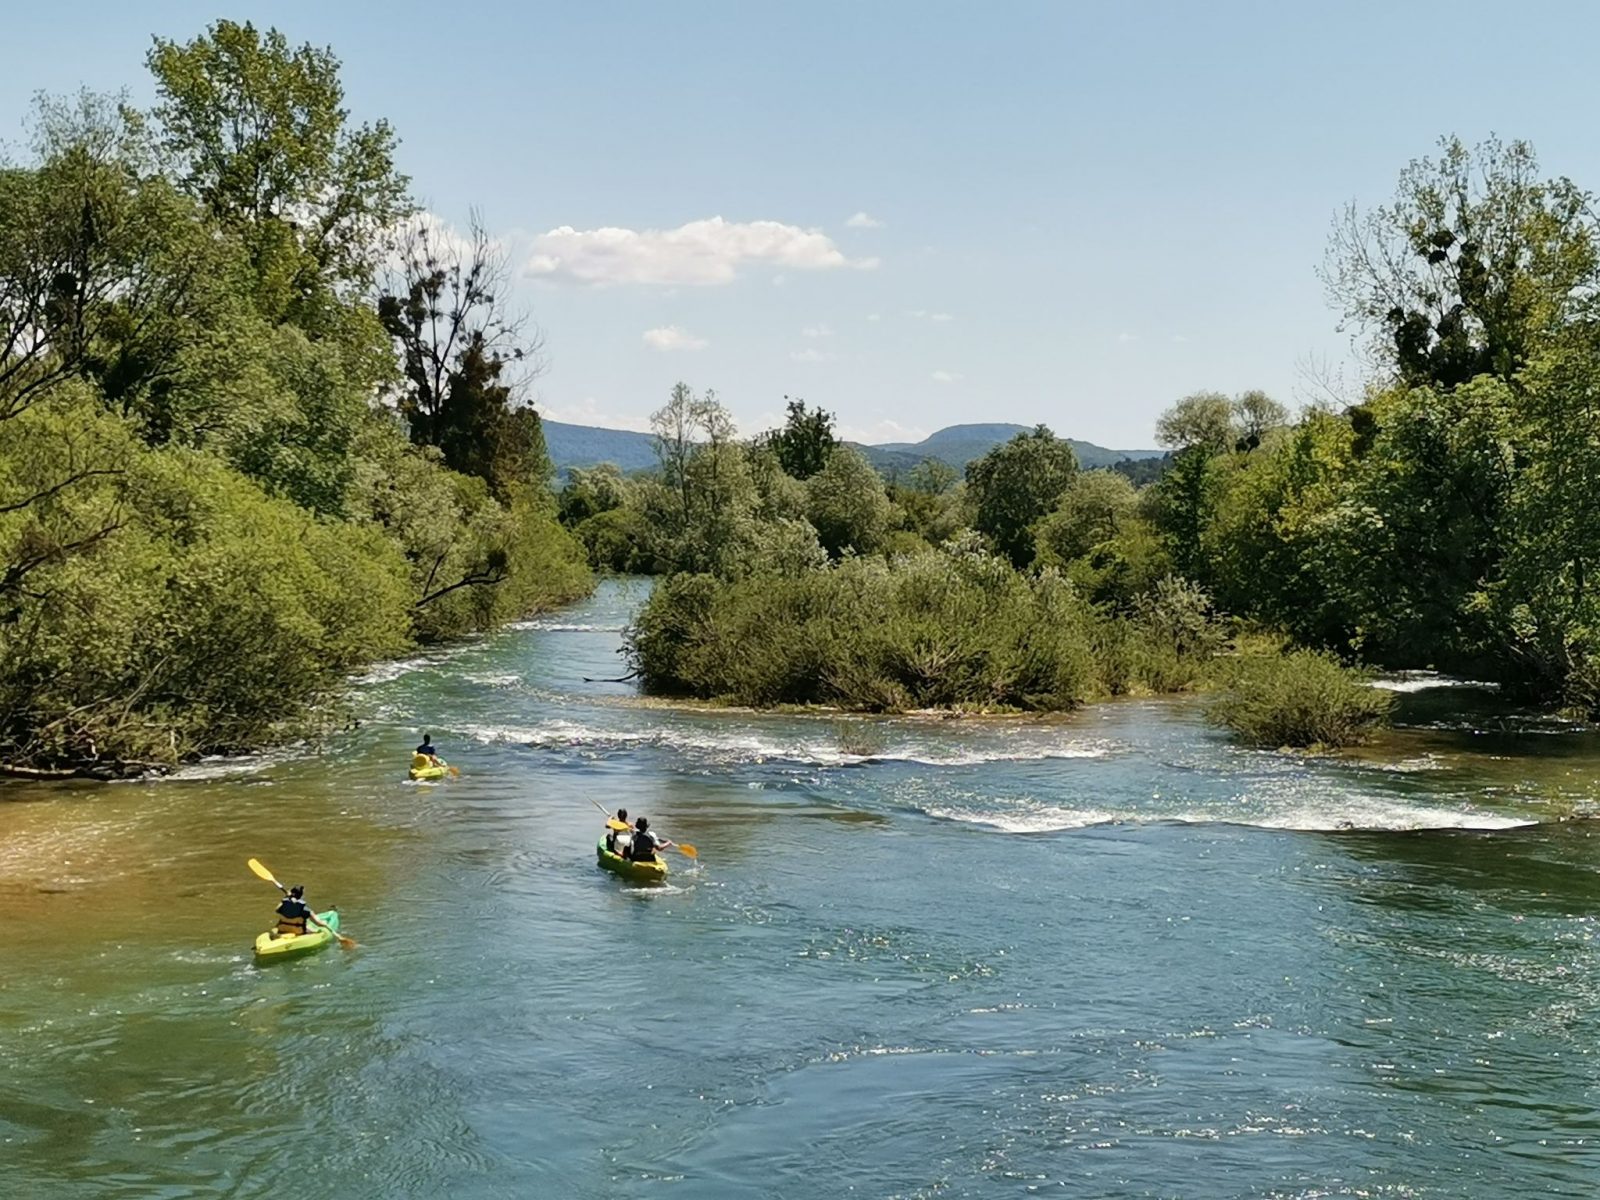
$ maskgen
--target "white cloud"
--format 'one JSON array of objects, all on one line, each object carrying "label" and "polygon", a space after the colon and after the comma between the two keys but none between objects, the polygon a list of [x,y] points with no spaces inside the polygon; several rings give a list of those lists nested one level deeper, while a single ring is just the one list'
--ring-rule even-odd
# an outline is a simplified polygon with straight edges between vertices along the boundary
[{"label": "white cloud", "polygon": [[914,319],[941,323],[952,322],[954,318],[952,314],[945,312],[930,311],[925,309],[907,310],[905,315]]},{"label": "white cloud", "polygon": [[703,349],[709,344],[707,340],[696,336],[677,326],[673,325],[646,330],[642,337],[644,343],[654,349],[661,351],[695,351]]},{"label": "white cloud", "polygon": [[1116,341],[1120,344],[1129,344],[1138,341],[1138,335],[1128,332],[1123,332],[1118,334]]},{"label": "white cloud", "polygon": [[581,231],[565,225],[536,237],[524,269],[531,277],[598,286],[621,284],[675,285],[722,285],[734,280],[742,266],[762,263],[795,270],[872,269],[879,265],[876,258],[851,260],[824,233],[774,221],[730,222],[719,216],[691,222],[671,230],[636,230],[612,227]]},{"label": "white cloud", "polygon": [[808,348],[803,350],[791,352],[789,356],[791,361],[805,363],[819,363],[833,361],[837,356],[831,352],[821,351],[814,348]]},{"label": "white cloud", "polygon": [[934,312],[929,315],[929,320],[939,323],[949,322],[955,319],[952,314],[941,312]]},{"label": "white cloud", "polygon": [[1189,339],[1186,335],[1176,334],[1171,336],[1171,341],[1176,344],[1188,343]]},{"label": "white cloud", "polygon": [[877,313],[871,313],[866,316],[866,321],[876,323],[881,321],[881,314]]},{"label": "white cloud", "polygon": [[823,322],[817,325],[805,327],[801,331],[803,337],[815,339],[834,336],[834,330]]},{"label": "white cloud", "polygon": [[933,381],[943,384],[951,384],[959,381],[964,378],[961,374],[947,371],[942,369],[933,371],[930,376]]},{"label": "white cloud", "polygon": [[884,222],[873,217],[863,211],[859,211],[846,220],[847,227],[857,229],[880,229],[884,227]]}]

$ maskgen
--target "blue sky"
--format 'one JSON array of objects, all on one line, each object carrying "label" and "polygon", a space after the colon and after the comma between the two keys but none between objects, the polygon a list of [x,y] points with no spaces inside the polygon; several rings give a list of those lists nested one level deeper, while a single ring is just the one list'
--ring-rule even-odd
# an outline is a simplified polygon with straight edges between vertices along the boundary
[{"label": "blue sky", "polygon": [[[824,405],[852,436],[899,441],[960,421],[1046,422],[1059,433],[1124,448],[1151,445],[1155,415],[1189,390],[1264,388],[1294,406],[1312,397],[1311,366],[1350,366],[1350,349],[1315,275],[1336,209],[1388,199],[1400,168],[1451,131],[1472,142],[1491,132],[1533,140],[1547,171],[1600,187],[1592,82],[1600,10],[1577,4],[1474,4],[1081,3],[525,4],[486,0],[457,17],[438,5],[278,2],[227,11],[338,52],[353,114],[393,122],[418,199],[445,220],[462,223],[473,206],[517,254],[519,299],[545,334],[548,370],[535,386],[541,410],[558,418],[638,427],[678,379],[717,391],[749,433],[776,419],[786,394]],[[215,5],[152,1],[26,7],[7,15],[0,47],[0,138],[17,139],[33,92],[127,87],[141,102],[151,95],[142,60],[152,34],[189,38],[219,14]]]}]

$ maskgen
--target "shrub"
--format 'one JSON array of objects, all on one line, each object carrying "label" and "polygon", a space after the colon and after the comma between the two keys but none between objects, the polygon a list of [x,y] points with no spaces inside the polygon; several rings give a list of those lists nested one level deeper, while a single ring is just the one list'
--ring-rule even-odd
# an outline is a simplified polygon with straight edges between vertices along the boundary
[{"label": "shrub", "polygon": [[1212,701],[1207,717],[1246,744],[1263,747],[1335,748],[1363,743],[1388,720],[1394,699],[1391,693],[1371,688],[1358,673],[1345,668],[1330,654],[1300,649],[1281,656],[1250,656],[1236,660],[1229,685]]}]

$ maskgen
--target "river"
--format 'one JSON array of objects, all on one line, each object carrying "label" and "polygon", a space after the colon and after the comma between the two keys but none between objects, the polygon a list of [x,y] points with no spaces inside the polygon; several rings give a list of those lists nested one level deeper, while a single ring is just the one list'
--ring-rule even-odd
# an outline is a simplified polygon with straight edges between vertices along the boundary
[{"label": "river", "polygon": [[[1557,722],[1506,719],[1481,692],[1403,682],[1404,727],[1359,757],[1315,760],[1232,748],[1189,700],[1115,701],[1060,720],[877,719],[697,711],[642,704],[627,685],[582,680],[620,674],[619,632],[641,591],[609,582],[588,602],[485,639],[377,670],[354,688],[361,728],[319,749],[199,766],[155,783],[0,790],[0,1197],[269,1197],[1013,1197],[1591,1197],[1600,1178],[1599,842],[1584,813],[1600,779],[1600,741]],[[359,946],[258,970],[248,951],[277,897],[244,868],[253,855],[340,912]],[[635,888],[596,869],[593,799],[627,808],[700,851],[698,868],[677,856],[667,887]],[[426,729],[464,773],[438,785],[406,782],[408,750]]]}]

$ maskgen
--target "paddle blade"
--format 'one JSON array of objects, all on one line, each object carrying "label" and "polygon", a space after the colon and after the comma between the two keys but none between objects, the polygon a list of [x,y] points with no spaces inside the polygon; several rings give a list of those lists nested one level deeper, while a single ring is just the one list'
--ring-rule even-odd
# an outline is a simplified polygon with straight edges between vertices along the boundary
[{"label": "paddle blade", "polygon": [[257,859],[251,857],[247,864],[250,870],[260,878],[277,886],[281,886],[271,872]]},{"label": "paddle blade", "polygon": [[339,943],[342,948],[348,950],[357,948],[358,944],[354,939],[338,933],[336,936]]},{"label": "paddle blade", "polygon": [[631,830],[631,827],[626,823],[613,818],[609,818],[606,823],[608,829],[619,832],[626,832]]},{"label": "paddle blade", "polygon": [[695,846],[691,844],[679,843],[674,843],[675,847],[686,856],[692,859],[698,859],[698,852]]},{"label": "paddle blade", "polygon": [[461,774],[460,768],[456,766],[452,765],[448,767],[449,776],[453,778],[459,778]]}]

